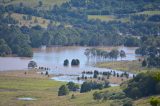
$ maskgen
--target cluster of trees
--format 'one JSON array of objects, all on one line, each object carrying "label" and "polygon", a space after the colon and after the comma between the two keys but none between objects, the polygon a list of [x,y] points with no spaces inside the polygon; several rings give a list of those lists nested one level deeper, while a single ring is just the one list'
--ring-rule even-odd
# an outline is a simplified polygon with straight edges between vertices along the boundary
[{"label": "cluster of trees", "polygon": [[86,55],[88,59],[91,57],[95,58],[104,59],[108,58],[111,59],[117,59],[120,55],[121,59],[125,57],[126,57],[126,55],[125,51],[121,50],[122,51],[119,51],[116,49],[111,50],[110,52],[98,49],[94,48],[90,48],[92,49],[86,49],[84,54]]},{"label": "cluster of trees", "polygon": [[72,82],[69,82],[65,85],[60,86],[58,93],[58,96],[62,96],[70,94],[69,93],[69,91],[77,91],[79,89],[79,85],[76,84]]},{"label": "cluster of trees", "polygon": [[6,25],[2,24],[0,24],[0,37],[1,41],[0,45],[1,49],[0,54],[3,55],[15,54],[19,56],[30,57],[34,54],[33,53],[29,44],[30,42],[30,41],[27,35],[23,34],[18,27],[14,26],[10,26],[10,27]]},{"label": "cluster of trees", "polygon": [[131,15],[130,17],[132,22],[133,20],[134,22],[137,21],[135,22],[140,21],[144,21],[142,22],[146,21],[155,22],[159,22],[160,20],[160,15],[156,14],[158,15],[154,15],[140,14],[141,15],[137,14],[135,15]]},{"label": "cluster of trees", "polygon": [[96,82],[83,82],[83,84],[81,86],[80,93],[88,92],[95,89],[100,89],[101,91],[101,89],[109,87],[109,82],[106,81],[102,83]]},{"label": "cluster of trees", "polygon": [[[113,71],[109,72],[99,72],[95,70],[93,74],[93,78],[99,78],[98,75],[108,76],[107,77],[108,80],[112,74],[114,77],[124,77],[129,78],[129,74],[126,72],[120,74],[115,72],[116,71],[111,72]],[[134,75],[133,77],[135,77]]]},{"label": "cluster of trees", "polygon": [[9,55],[12,53],[11,49],[7,44],[4,39],[0,39],[0,56],[4,56]]},{"label": "cluster of trees", "polygon": [[[0,5],[0,29],[4,29],[0,31],[0,39],[4,39],[7,43],[11,50],[13,54],[17,54],[19,56],[32,56],[31,47],[39,47],[42,45],[50,46],[51,45],[83,45],[81,46],[87,45],[91,46],[106,45],[116,45],[135,46],[139,46],[139,39],[136,37],[131,37],[134,35],[138,36],[151,35],[157,35],[158,31],[159,24],[155,24],[158,20],[160,16],[156,15],[151,17],[146,21],[133,21],[138,17],[133,17],[131,21],[127,22],[116,21],[107,22],[103,22],[99,20],[89,20],[87,15],[113,15],[120,19],[121,18],[130,18],[130,13],[134,13],[143,11],[148,10],[155,10],[159,9],[159,1],[157,0],[153,2],[152,0],[142,0],[138,1],[126,0],[120,0],[116,1],[104,0],[99,1],[95,0],[83,0],[80,2],[77,0],[72,0],[59,6],[56,5],[52,8],[48,10],[39,10],[35,8],[25,6],[21,4],[19,6],[11,4],[7,5]],[[11,18],[10,14],[7,17],[3,14],[7,12],[7,13],[12,13],[12,12],[25,14],[27,15],[27,19],[31,19],[31,16],[38,16],[47,19],[51,20],[50,24],[49,24],[47,29],[44,29],[39,26],[35,26],[30,28],[25,26],[20,27],[14,26],[19,22]],[[17,44],[15,40],[10,38],[11,35],[15,37],[19,40]],[[53,21],[61,23],[57,26],[52,24]],[[44,1],[40,1],[38,6],[42,6]],[[66,25],[70,25],[72,27],[66,27]],[[148,7],[149,3],[151,5]],[[7,31],[6,29],[7,26]],[[140,19],[141,20],[141,16]]]},{"label": "cluster of trees", "polygon": [[[155,10],[159,9],[159,2],[158,0],[153,2],[152,0],[148,0],[146,1],[142,0],[137,2],[138,1],[133,1],[129,0],[125,1],[121,0],[117,1],[103,0],[99,1],[95,0],[82,0],[81,2],[73,0],[70,1],[65,3],[64,3],[60,6],[55,5],[54,7],[48,10],[38,10],[38,9],[25,6],[21,5],[19,6],[10,4],[10,5],[3,6],[5,5],[0,6],[0,11],[1,13],[8,12],[12,12],[21,13],[29,15],[39,16],[53,21],[57,21],[61,23],[60,27],[56,28],[55,28],[50,25],[48,29],[53,30],[54,28],[54,31],[59,30],[56,32],[61,32],[63,33],[59,33],[59,38],[51,43],[52,44],[56,45],[57,44],[63,44],[61,45],[70,44],[91,45],[120,45],[125,43],[125,37],[121,35],[126,35],[129,37],[131,37],[127,35],[137,35],[143,36],[141,35],[157,34],[158,29],[156,28],[160,25],[146,21],[142,22],[138,21],[139,22],[130,22],[126,23],[119,21],[106,22],[102,22],[98,20],[89,20],[87,19],[88,15],[114,15],[120,18],[125,17],[130,17],[130,13],[134,13],[143,11],[148,10]],[[64,28],[65,24],[69,24],[73,27],[69,28]],[[39,2],[39,5],[43,5],[43,2]],[[159,19],[160,18],[156,18],[155,20]],[[148,4],[150,4],[149,8]]]},{"label": "cluster of trees", "polygon": [[129,97],[134,99],[138,99],[139,98],[148,96],[156,94],[160,94],[160,72],[156,71],[154,72],[150,72],[138,74],[137,76],[128,82],[127,86],[124,90],[125,94]]},{"label": "cluster of trees", "polygon": [[72,67],[73,66],[77,66],[81,64],[80,63],[79,59],[73,59],[71,62]]},{"label": "cluster of trees", "polygon": [[152,36],[148,37],[141,37],[141,46],[136,50],[136,54],[140,55],[145,57],[145,58],[142,63],[142,66],[153,67],[160,67],[160,47],[159,49],[160,45],[160,36]]},{"label": "cluster of trees", "polygon": [[160,15],[154,15],[148,18],[150,19],[147,20],[151,21],[158,22],[160,21]]},{"label": "cluster of trees", "polygon": [[[79,66],[80,64],[80,63],[79,59],[72,59],[71,64],[71,66]],[[69,64],[69,60],[67,59],[65,59],[63,64],[64,66],[68,66]]]},{"label": "cluster of trees", "polygon": [[[123,78],[121,79],[122,81],[124,77],[125,78],[129,79],[127,78],[129,78],[129,73],[125,72],[120,74],[118,72],[116,73],[115,71],[105,72],[100,72],[96,70],[94,72],[90,71],[85,72],[85,71],[82,72],[82,76],[81,77],[77,77],[78,82],[80,79],[85,80],[89,79],[93,79],[93,78],[103,82],[106,81],[108,80],[106,79],[110,79],[110,75],[111,76],[119,78]],[[92,75],[94,76],[87,77],[87,73],[88,75]],[[133,79],[136,75],[133,74]]]},{"label": "cluster of trees", "polygon": [[98,101],[102,100],[103,102],[109,100],[117,100],[118,98],[119,102],[113,103],[113,106],[121,105],[122,106],[132,106],[133,102],[132,104],[132,99],[128,98],[125,94],[124,92],[107,92],[109,91],[103,92],[97,92],[97,91],[93,93],[93,99]]},{"label": "cluster of trees", "polygon": [[140,46],[140,40],[138,38],[134,37],[126,37],[125,41],[124,46],[131,47],[136,47]]},{"label": "cluster of trees", "polygon": [[[82,0],[81,2],[79,1],[72,0],[69,2],[72,8],[72,6],[75,7],[85,9],[84,11],[89,14],[98,15],[96,14],[100,15],[117,14],[125,14],[134,13],[138,11],[143,11],[147,9],[148,9],[152,10],[157,9],[159,8],[157,3],[160,3],[157,1],[149,0],[145,1],[147,0],[133,0],[135,1],[129,0],[125,1],[121,0],[117,1],[103,0],[100,1],[96,0]],[[149,3],[151,5],[150,8],[148,8],[144,6],[148,4]]]},{"label": "cluster of trees", "polygon": [[[98,82],[83,82],[83,84],[82,84],[80,89],[80,93],[88,92],[95,89],[101,89],[109,87],[109,81],[108,83],[107,81],[102,83]],[[78,91],[79,89],[79,85],[76,84],[72,82],[69,82],[65,85],[60,86],[58,93],[58,96],[62,96],[70,94],[69,93],[69,91]]]}]

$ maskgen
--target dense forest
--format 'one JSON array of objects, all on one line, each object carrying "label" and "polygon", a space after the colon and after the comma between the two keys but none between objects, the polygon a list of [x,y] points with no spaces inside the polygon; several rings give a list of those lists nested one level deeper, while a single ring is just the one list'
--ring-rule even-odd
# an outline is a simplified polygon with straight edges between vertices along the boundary
[{"label": "dense forest", "polygon": [[[137,14],[144,11],[155,11],[160,10],[159,6],[160,2],[159,0],[117,0],[100,0],[102,1],[96,0],[71,0],[68,2],[66,2],[59,6],[55,5],[50,9],[46,10],[26,6],[21,3],[18,5],[11,4],[5,5],[2,3],[0,3],[0,39],[4,41],[0,47],[3,48],[7,47],[6,50],[1,49],[0,55],[3,56],[10,54],[15,54],[19,56],[32,56],[31,47],[39,47],[43,45],[49,46],[52,45],[62,45],[66,46],[70,45],[93,46],[112,45],[115,46],[119,45],[132,46],[138,46],[142,43],[140,37],[159,36],[160,22],[159,24],[160,19],[160,15],[153,15]],[[27,17],[24,17],[25,20],[30,20],[34,16],[42,17],[51,20],[47,28],[43,28],[39,25],[29,27],[24,25],[19,26],[18,23],[20,23],[19,20],[15,20],[10,15],[14,13],[27,14]],[[112,21],[102,21],[97,19],[93,20],[88,19],[88,15],[112,15],[117,18]],[[41,7],[45,1],[41,1],[38,6]],[[59,22],[59,25],[54,25],[53,22]],[[37,21],[35,19],[35,24]],[[123,21],[126,19],[127,21]]]}]

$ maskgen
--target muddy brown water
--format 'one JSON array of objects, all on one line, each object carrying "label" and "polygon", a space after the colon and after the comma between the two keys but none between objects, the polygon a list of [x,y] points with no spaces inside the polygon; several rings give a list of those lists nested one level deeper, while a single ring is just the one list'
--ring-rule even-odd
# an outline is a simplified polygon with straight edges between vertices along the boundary
[{"label": "muddy brown water", "polygon": [[[41,66],[50,68],[53,70],[60,70],[73,71],[78,70],[78,71],[83,69],[92,70],[91,65],[93,65],[100,61],[101,60],[90,59],[89,62],[87,58],[84,54],[85,49],[90,47],[82,47],[73,46],[69,47],[51,47],[47,48],[43,47],[44,48],[33,49],[33,51],[34,53],[32,58],[11,57],[0,57],[0,71],[13,70],[23,70],[27,69],[28,62],[32,60],[37,62],[38,66]],[[129,47],[123,47],[119,46],[121,47],[97,47],[95,48],[100,48],[106,50],[110,50],[114,48],[116,48],[119,50],[124,50],[126,53],[127,57],[122,60],[135,60],[138,58],[135,54],[135,49],[137,48]],[[80,61],[80,66],[78,67],[74,67],[68,66],[70,67],[64,67],[63,65],[63,61],[66,59],[68,59],[70,63],[72,59],[79,59]],[[117,59],[120,60],[120,58]],[[106,59],[105,61],[107,61]]]},{"label": "muddy brown water", "polygon": [[[100,68],[94,67],[94,63],[95,64],[98,62],[106,61],[110,61],[109,59],[107,60],[89,59],[89,61],[85,55],[84,56],[85,49],[90,48],[92,47],[86,47],[72,46],[70,47],[51,47],[47,48],[45,47],[34,49],[33,50],[34,53],[32,58],[11,57],[0,57],[0,71],[6,71],[11,70],[9,71],[20,70],[24,70],[28,69],[28,65],[29,61],[33,60],[34,61],[38,64],[38,66],[51,68],[50,69],[52,70],[49,70],[49,74],[53,74],[62,75],[57,77],[51,78],[51,79],[59,81],[65,81],[67,82],[72,81],[76,83],[77,81],[77,76],[81,76],[82,71],[92,71],[97,70],[102,72],[105,71],[110,71],[113,69]],[[109,51],[113,49],[124,50],[126,53],[126,58],[123,58],[123,60],[127,60],[129,61],[138,59],[139,57],[136,56],[135,53],[136,48],[134,47],[124,47],[121,46],[117,47],[94,47]],[[63,61],[66,59],[68,59],[71,64],[71,62],[72,59],[79,59],[80,61],[80,66],[78,67],[71,67],[71,65],[67,66],[69,67],[64,67],[63,65]],[[113,70],[120,74],[124,72],[121,71],[115,70]],[[128,74],[131,76],[133,76],[132,72]],[[120,58],[116,59],[118,60],[118,61],[122,59]],[[83,81],[79,82],[77,83],[83,83],[81,82]]]}]

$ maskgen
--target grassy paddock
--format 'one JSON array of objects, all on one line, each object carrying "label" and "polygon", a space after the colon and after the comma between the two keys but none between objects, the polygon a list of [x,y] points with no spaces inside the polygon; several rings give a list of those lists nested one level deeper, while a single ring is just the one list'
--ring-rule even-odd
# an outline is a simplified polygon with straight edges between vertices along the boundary
[{"label": "grassy paddock", "polygon": [[[38,74],[34,72],[29,73],[29,72],[25,75],[29,77],[22,76],[21,77],[22,73],[24,74],[24,72],[19,73],[18,71],[16,76],[15,72],[0,72],[0,106],[46,106],[111,106],[111,104],[116,103],[114,104],[118,103],[117,100],[97,101],[93,100],[93,94],[95,91],[102,92],[120,92],[123,90],[119,87],[112,87],[106,88],[102,90],[94,90],[90,92],[84,93],[74,92],[70,92],[70,94],[66,96],[60,96],[62,97],[57,96],[58,90],[58,88],[62,85],[67,83],[50,80],[46,77],[45,76],[41,77],[38,77],[38,75],[41,76],[40,74],[31,76],[30,74]],[[134,101],[134,106],[149,106],[149,98],[145,98],[138,100]],[[36,99],[38,99],[34,101],[24,101],[18,100],[16,99],[20,97],[30,97]],[[73,94],[75,95],[75,99],[71,99],[71,95]]]},{"label": "grassy paddock", "polygon": [[[150,102],[150,98],[152,97],[156,97],[160,99],[160,95],[153,95],[155,96],[151,96],[139,99],[134,101],[134,106],[151,106],[149,102]],[[158,106],[159,106],[159,105],[158,104]]]},{"label": "grassy paddock", "polygon": [[[32,19],[30,20],[25,20],[24,21],[23,16],[27,17],[27,15],[23,14],[16,13],[12,13],[11,16],[13,18],[18,21],[19,21],[18,25],[21,26],[25,26],[23,25],[30,27],[34,26],[39,25],[43,28],[47,28],[47,27],[50,22],[50,20],[42,18],[43,17],[38,17],[32,16]],[[61,24],[58,22],[54,22],[53,20],[53,25],[57,26]],[[33,22],[37,19],[37,23]]]},{"label": "grassy paddock", "polygon": [[137,73],[149,71],[153,71],[156,70],[154,71],[160,70],[160,69],[152,68],[146,68],[145,66],[145,68],[141,66],[141,62],[137,61],[117,61],[113,62],[107,62],[97,63],[96,66],[98,67],[105,68],[109,68],[117,70],[125,71],[135,73]]},{"label": "grassy paddock", "polygon": [[[58,90],[58,88],[62,85],[66,83],[62,82],[59,82],[47,79],[46,77],[38,77],[34,78],[33,76],[29,77],[25,77],[20,76],[22,74],[18,74],[19,72],[17,74],[18,76],[16,76],[15,72],[7,73],[9,72],[1,72],[0,75],[0,106],[9,106],[7,105],[14,106],[25,106],[23,105],[32,106],[110,106],[111,100],[110,101],[102,102],[94,101],[92,96],[95,91],[95,90],[90,92],[81,94],[82,93],[74,92],[70,92],[70,94],[66,96],[62,96],[62,97],[57,96]],[[24,101],[18,100],[16,99],[20,97],[29,97],[37,99],[38,100],[32,101]],[[110,91],[115,92],[113,91],[118,91],[121,89],[118,87],[112,87],[101,90],[102,91]],[[71,95],[74,94],[76,98],[75,99],[71,99]],[[26,76],[30,76],[31,75],[27,73]],[[40,74],[37,75],[41,76]]]},{"label": "grassy paddock", "polygon": [[159,10],[155,11],[157,10],[153,11],[146,11],[137,13],[135,14],[139,14],[152,15],[159,15],[160,13],[160,11]]},{"label": "grassy paddock", "polygon": [[102,21],[112,21],[116,19],[115,16],[107,15],[88,15],[88,19],[93,19],[94,20],[98,19]]},{"label": "grassy paddock", "polygon": [[111,21],[115,21],[128,22],[130,20],[127,18],[121,18],[117,19],[115,16],[111,15],[88,15],[88,19],[92,20],[90,19],[94,20],[98,19],[102,21],[108,21],[106,22]]}]

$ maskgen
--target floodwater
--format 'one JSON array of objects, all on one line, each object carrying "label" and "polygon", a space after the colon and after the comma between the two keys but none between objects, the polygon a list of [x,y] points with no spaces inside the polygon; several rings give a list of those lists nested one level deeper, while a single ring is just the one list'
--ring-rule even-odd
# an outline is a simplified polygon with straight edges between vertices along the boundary
[{"label": "floodwater", "polygon": [[[32,58],[28,58],[12,57],[0,57],[0,71],[4,71],[13,70],[11,71],[18,70],[24,70],[28,69],[28,62],[32,60],[36,62],[38,66],[42,67],[46,67],[50,69],[48,72],[50,73],[48,74],[54,74],[59,76],[51,78],[53,80],[69,82],[70,81],[77,83],[84,83],[81,80],[77,82],[77,77],[82,75],[82,71],[91,71],[98,70],[99,72],[110,71],[115,71],[115,72],[120,74],[124,72],[121,71],[103,68],[100,68],[94,67],[94,63],[95,64],[98,62],[106,61],[110,61],[109,59],[107,60],[89,59],[89,61],[85,55],[84,56],[85,49],[90,48],[92,47],[86,47],[72,46],[70,47],[51,47],[47,48],[43,47],[42,48],[34,49],[33,50],[34,53]],[[138,59],[138,58],[135,54],[136,47],[123,47],[119,46],[121,47],[95,47],[98,48],[109,51],[113,49],[124,50],[126,53],[126,57],[122,59],[124,60],[128,60],[129,61]],[[80,61],[80,65],[77,67],[72,67],[70,64],[68,67],[64,67],[63,64],[63,63],[65,59],[68,59],[71,64],[72,59],[79,59]],[[131,73],[129,73],[129,76],[131,77],[134,75]],[[112,86],[117,86],[116,84],[112,84]],[[118,58],[117,61],[121,60],[121,58]]]},{"label": "floodwater", "polygon": [[[90,48],[88,47],[82,47],[76,46],[72,46],[70,47],[52,47],[48,48],[42,47],[43,48],[33,49],[33,51],[34,53],[32,58],[28,58],[12,57],[0,57],[0,71],[15,70],[23,70],[27,69],[27,68],[29,61],[33,60],[34,61],[38,64],[38,66],[46,67],[50,68],[53,72],[54,73],[68,74],[73,73],[82,72],[82,70],[92,70],[93,67],[92,66],[101,60],[90,59],[89,62],[87,58],[84,54],[86,48]],[[137,48],[129,47],[98,47],[105,50],[110,50],[114,48],[116,48],[119,50],[124,50],[126,53],[126,58],[122,59],[125,60],[135,60],[139,57],[136,57],[135,53],[135,49]],[[72,59],[79,59],[80,61],[80,66],[78,67],[70,67],[72,66],[64,67],[63,65],[63,61],[66,59],[68,59],[70,63]],[[121,60],[119,57],[118,60]],[[110,60],[106,60],[104,61],[108,61]]]}]

